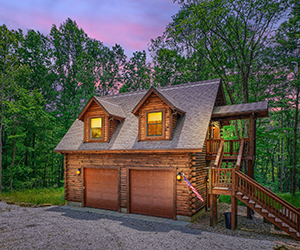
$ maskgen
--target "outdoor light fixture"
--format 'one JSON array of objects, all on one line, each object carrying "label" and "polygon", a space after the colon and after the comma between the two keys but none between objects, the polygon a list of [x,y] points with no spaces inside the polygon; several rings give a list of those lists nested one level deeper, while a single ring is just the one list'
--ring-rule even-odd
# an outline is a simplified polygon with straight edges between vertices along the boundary
[{"label": "outdoor light fixture", "polygon": [[177,177],[176,175],[177,181],[181,181],[182,177],[181,172],[178,172]]},{"label": "outdoor light fixture", "polygon": [[81,169],[79,168],[78,168],[77,173],[78,177],[81,173]]},{"label": "outdoor light fixture", "polygon": [[207,185],[209,183],[209,179],[207,175],[205,178]]}]

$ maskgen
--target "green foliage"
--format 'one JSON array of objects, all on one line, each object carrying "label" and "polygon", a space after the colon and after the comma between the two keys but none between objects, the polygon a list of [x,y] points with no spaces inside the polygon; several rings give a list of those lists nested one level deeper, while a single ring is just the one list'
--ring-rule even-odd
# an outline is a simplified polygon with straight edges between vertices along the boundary
[{"label": "green foliage", "polygon": [[147,63],[146,58],[146,52],[144,51],[142,52],[135,52],[133,53],[133,57],[125,64],[124,69],[123,75],[124,83],[122,87],[121,87],[119,91],[120,93],[125,92],[147,89],[150,87],[150,72],[151,72],[149,63]]},{"label": "green foliage", "polygon": [[29,203],[33,205],[36,205],[46,203],[54,205],[63,205],[65,204],[64,195],[64,188],[40,188],[38,189],[35,188],[31,189],[26,189],[18,191],[13,190],[12,192],[4,192],[0,193],[0,198],[7,200],[8,200],[19,203],[23,202],[25,203]]},{"label": "green foliage", "polygon": [[[219,197],[219,201],[222,202],[229,204],[231,204],[231,196],[225,195],[220,195]],[[239,200],[237,200],[237,204],[241,206],[246,206],[244,203]]]},{"label": "green foliage", "polygon": [[[293,195],[289,193],[277,193],[277,195],[284,199],[284,200],[288,202],[297,208],[300,207],[300,192],[298,192],[294,195]],[[219,201],[222,202],[226,203],[231,204],[231,196],[224,195],[220,195],[219,197]],[[242,206],[247,206],[244,203],[238,200],[237,203]]]},{"label": "green foliage", "polygon": [[300,208],[300,192],[296,192],[295,195],[290,194],[292,193],[276,194],[279,196],[297,208]]}]

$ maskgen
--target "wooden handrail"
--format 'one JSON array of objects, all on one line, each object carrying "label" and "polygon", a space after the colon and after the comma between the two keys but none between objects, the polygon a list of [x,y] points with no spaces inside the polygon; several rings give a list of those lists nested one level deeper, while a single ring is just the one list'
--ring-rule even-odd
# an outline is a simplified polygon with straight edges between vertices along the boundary
[{"label": "wooden handrail", "polygon": [[290,207],[296,211],[298,211],[296,210],[298,209],[291,204],[285,201],[285,200],[278,196],[274,193],[257,182],[252,179],[252,178],[240,171],[236,171],[236,175],[238,175],[244,178],[245,180],[246,178],[248,182],[250,182],[255,185],[261,189],[265,191],[265,193],[267,193],[273,196],[277,199],[281,201],[281,202],[286,204],[288,206],[292,206]]},{"label": "wooden handrail", "polygon": [[262,207],[293,228],[298,231],[299,231],[300,210],[295,207],[260,184],[258,183],[248,176],[240,171],[235,170],[235,189],[243,193]]},{"label": "wooden handrail", "polygon": [[222,137],[220,144],[217,155],[215,161],[214,166],[216,167],[220,167],[222,162],[224,150],[224,140]]}]

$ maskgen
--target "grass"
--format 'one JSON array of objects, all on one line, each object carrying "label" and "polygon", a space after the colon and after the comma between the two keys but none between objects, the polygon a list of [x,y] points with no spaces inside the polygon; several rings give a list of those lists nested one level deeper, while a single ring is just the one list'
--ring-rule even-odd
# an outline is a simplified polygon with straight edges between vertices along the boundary
[{"label": "grass", "polygon": [[[298,192],[294,195],[296,196],[293,196],[289,193],[281,193],[283,194],[278,193],[277,195],[294,206],[296,207],[300,207],[300,192]],[[221,202],[222,202],[226,203],[231,204],[231,197],[226,195],[220,195],[219,200]],[[246,206],[245,204],[238,200],[238,205]]]},{"label": "grass", "polygon": [[43,188],[39,189],[27,189],[20,191],[4,192],[0,193],[0,198],[18,203],[24,202],[25,203],[30,203],[34,205],[39,204],[48,203],[54,205],[61,205],[65,204],[64,195],[64,188]]}]

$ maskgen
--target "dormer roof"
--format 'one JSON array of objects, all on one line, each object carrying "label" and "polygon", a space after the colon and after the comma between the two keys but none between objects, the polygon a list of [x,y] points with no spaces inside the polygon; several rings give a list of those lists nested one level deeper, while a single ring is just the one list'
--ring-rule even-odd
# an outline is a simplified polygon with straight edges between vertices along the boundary
[{"label": "dormer roof", "polygon": [[145,103],[152,93],[156,94],[160,99],[170,107],[173,111],[181,113],[182,115],[185,114],[185,110],[184,112],[181,106],[182,106],[176,99],[172,97],[172,95],[165,92],[166,93],[163,93],[154,87],[152,86],[145,94],[137,104],[133,110],[132,109],[132,114],[137,115],[139,110],[141,106]]},{"label": "dormer roof", "polygon": [[99,105],[99,106],[109,117],[113,117],[121,120],[125,119],[125,115],[123,110],[121,106],[117,104],[107,100],[102,99],[104,98],[93,96],[85,107],[79,115],[78,118],[79,120],[83,120],[84,115],[85,113],[93,102],[94,102]]}]

